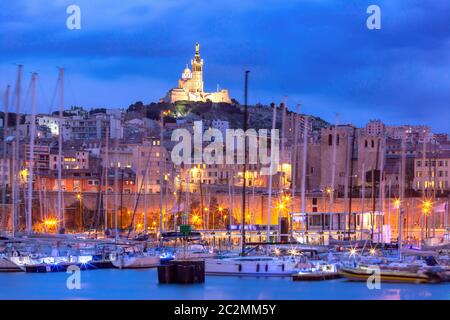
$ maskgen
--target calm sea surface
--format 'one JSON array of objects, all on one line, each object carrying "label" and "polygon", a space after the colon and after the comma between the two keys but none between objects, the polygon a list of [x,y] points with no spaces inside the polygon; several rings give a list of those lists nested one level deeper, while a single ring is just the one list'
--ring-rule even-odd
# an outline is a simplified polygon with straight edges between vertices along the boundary
[{"label": "calm sea surface", "polygon": [[433,299],[450,300],[450,283],[434,285],[396,284],[381,284],[381,290],[368,290],[365,283],[337,280],[317,282],[294,282],[287,278],[283,279],[275,278],[229,277],[207,276],[205,284],[195,285],[157,285],[157,269],[143,270],[126,270],[108,269],[108,270],[81,271],[81,289],[69,290],[66,286],[66,282],[69,275],[64,273],[33,274],[29,273],[0,273],[0,299],[148,299],[239,299],[387,299]]}]

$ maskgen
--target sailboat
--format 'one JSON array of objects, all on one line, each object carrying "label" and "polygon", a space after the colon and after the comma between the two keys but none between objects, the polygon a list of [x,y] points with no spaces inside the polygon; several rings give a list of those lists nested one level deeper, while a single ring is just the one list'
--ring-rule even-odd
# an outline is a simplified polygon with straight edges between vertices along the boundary
[{"label": "sailboat", "polygon": [[148,268],[157,267],[160,263],[160,257],[153,252],[149,252],[135,251],[133,249],[129,250],[122,250],[119,252],[110,254],[110,259],[112,264],[115,268],[124,269],[131,269]]}]

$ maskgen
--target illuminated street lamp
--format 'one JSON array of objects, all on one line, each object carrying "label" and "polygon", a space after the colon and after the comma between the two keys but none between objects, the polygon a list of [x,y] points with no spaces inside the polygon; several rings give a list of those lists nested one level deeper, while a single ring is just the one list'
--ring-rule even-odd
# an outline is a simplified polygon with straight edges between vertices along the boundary
[{"label": "illuminated street lamp", "polygon": [[399,209],[400,207],[401,202],[400,199],[398,199],[398,198],[394,200],[394,205],[396,209]]},{"label": "illuminated street lamp", "polygon": [[425,216],[425,234],[427,238],[429,236],[428,227],[428,222],[429,216],[431,212],[432,208],[432,201],[428,199],[425,199],[423,202],[423,208],[422,208],[424,216]]}]

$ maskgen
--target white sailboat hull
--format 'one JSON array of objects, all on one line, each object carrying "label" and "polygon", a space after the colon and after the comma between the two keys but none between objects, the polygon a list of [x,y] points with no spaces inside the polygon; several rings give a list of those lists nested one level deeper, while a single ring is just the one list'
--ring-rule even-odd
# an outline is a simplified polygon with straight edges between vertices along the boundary
[{"label": "white sailboat hull", "polygon": [[279,277],[290,276],[295,272],[295,263],[287,261],[256,259],[250,260],[237,258],[235,259],[217,259],[205,260],[205,273],[208,275],[223,275],[246,276],[275,276]]},{"label": "white sailboat hull", "polygon": [[143,268],[150,268],[158,266],[160,264],[160,260],[159,256],[138,256],[118,255],[115,259],[111,259],[113,266],[120,269]]}]

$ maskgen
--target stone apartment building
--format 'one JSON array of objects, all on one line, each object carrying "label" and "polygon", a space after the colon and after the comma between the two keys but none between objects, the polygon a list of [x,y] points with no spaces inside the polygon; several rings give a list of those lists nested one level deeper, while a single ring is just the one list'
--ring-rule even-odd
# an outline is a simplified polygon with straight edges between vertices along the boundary
[{"label": "stone apartment building", "polygon": [[424,157],[422,152],[414,159],[414,176],[413,187],[415,190],[423,192],[429,196],[450,191],[450,151],[441,151],[433,153],[431,152],[426,153]]},{"label": "stone apartment building", "polygon": [[[62,151],[61,163],[63,170],[78,170],[89,169],[89,158],[90,154],[89,151],[81,149],[80,150],[70,149],[66,149]],[[50,154],[50,166],[51,170],[58,170],[58,161],[59,155],[54,153]]]}]

